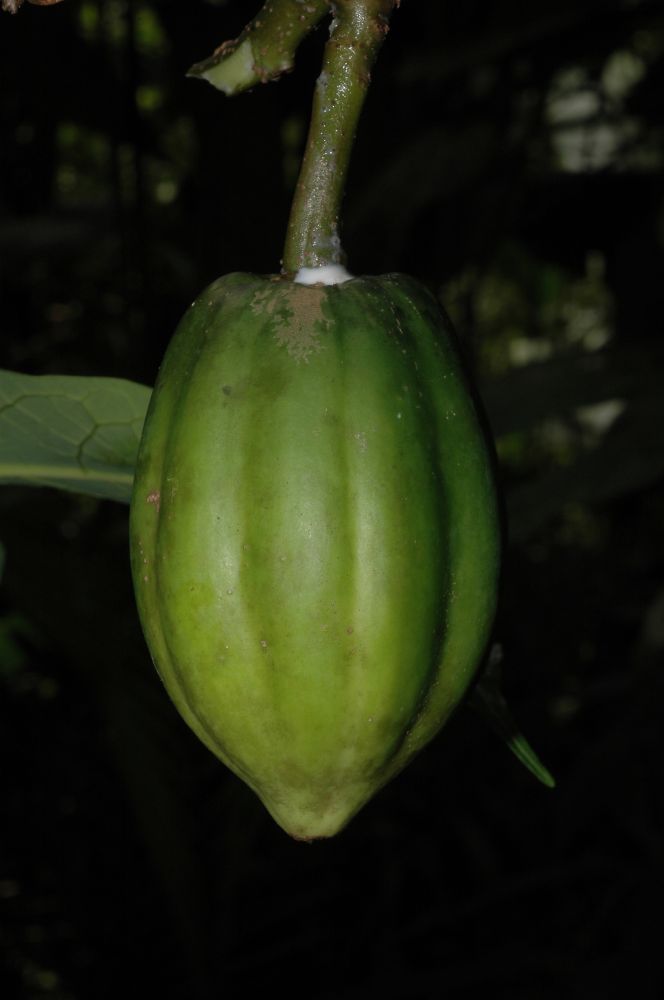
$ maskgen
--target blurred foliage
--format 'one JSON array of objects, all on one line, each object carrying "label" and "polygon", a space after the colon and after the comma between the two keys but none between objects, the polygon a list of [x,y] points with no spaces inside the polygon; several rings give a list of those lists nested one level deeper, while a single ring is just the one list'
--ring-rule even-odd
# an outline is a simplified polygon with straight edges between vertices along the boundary
[{"label": "blurred foliage", "polygon": [[[127,991],[191,1000],[283,987],[308,999],[364,997],[518,1000],[659,999],[664,992],[659,910],[664,880],[663,827],[664,474],[662,321],[664,305],[664,7],[654,0],[547,0],[529,6],[510,0],[402,4],[376,70],[350,177],[344,241],[355,273],[402,270],[430,283],[450,311],[486,399],[505,488],[510,540],[496,634],[514,714],[557,777],[557,791],[541,790],[467,711],[336,840],[307,847],[288,842],[247,790],[198,746],[172,710],[148,661],[133,607],[127,562],[126,509],[89,498],[7,487],[0,494],[0,536],[7,551],[0,597],[0,746],[5,763],[0,813],[0,991],[4,999],[105,1000]],[[248,4],[199,0],[68,0],[49,9],[24,5],[16,16],[0,15],[0,366],[31,374],[106,375],[150,383],[178,317],[205,283],[228,270],[276,271],[325,28],[305,43],[293,75],[231,101],[183,77],[187,67],[243,28]]]}]

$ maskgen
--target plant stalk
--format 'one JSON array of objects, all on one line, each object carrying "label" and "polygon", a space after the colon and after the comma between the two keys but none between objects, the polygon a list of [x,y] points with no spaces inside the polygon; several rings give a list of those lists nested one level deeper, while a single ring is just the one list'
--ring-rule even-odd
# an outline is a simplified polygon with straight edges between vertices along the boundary
[{"label": "plant stalk", "polygon": [[389,29],[389,17],[397,0],[336,0],[331,6],[333,15],[321,73],[316,84],[309,132],[300,174],[295,190],[287,232],[282,265],[284,274],[294,273],[303,268],[316,268],[345,262],[339,235],[339,216],[356,129],[371,79],[371,71],[381,45]]}]

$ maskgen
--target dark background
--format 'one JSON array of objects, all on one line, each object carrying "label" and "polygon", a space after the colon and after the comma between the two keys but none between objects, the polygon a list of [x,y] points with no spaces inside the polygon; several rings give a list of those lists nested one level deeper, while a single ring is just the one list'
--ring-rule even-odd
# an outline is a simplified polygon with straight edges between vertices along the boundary
[{"label": "dark background", "polygon": [[[377,68],[353,164],[346,206],[345,244],[354,273],[400,270],[416,275],[441,295],[473,360],[496,436],[511,528],[496,635],[504,654],[505,688],[521,725],[559,780],[553,793],[537,783],[468,709],[462,709],[436,741],[332,842],[291,843],[248,790],[201,748],[170,706],[150,663],[133,608],[127,556],[127,509],[42,488],[0,491],[0,538],[7,553],[0,600],[0,993],[4,999],[103,1000],[129,994],[196,1000],[286,989],[288,997],[533,1000],[664,998],[661,903],[664,888],[663,701],[664,595],[664,365],[664,6],[660,3],[577,0],[403,1]],[[255,13],[254,4],[197,0],[69,0],[0,17],[0,366],[25,372],[115,375],[151,383],[177,319],[204,284],[228,270],[276,271],[325,28],[304,44],[294,75],[231,101],[183,73]]]}]

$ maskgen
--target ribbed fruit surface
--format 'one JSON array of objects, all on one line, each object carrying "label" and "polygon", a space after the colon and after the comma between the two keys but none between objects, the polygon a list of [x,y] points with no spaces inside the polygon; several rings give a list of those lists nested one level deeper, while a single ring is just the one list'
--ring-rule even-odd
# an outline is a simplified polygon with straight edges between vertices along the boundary
[{"label": "ribbed fruit surface", "polygon": [[447,323],[428,291],[401,275],[354,279],[338,286],[306,287],[282,279],[232,273],[211,285],[185,315],[166,354],[153,395],[142,440],[131,511],[132,569],[141,621],[156,667],[181,714],[204,743],[255,790],[278,823],[294,837],[309,839],[333,834],[438,731],[461,698],[483,655],[494,613],[500,545],[496,498],[488,449]]}]

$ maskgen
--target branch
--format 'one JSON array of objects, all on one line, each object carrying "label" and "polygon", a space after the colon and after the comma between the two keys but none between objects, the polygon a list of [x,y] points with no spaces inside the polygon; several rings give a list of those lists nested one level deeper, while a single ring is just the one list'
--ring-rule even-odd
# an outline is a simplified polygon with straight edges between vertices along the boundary
[{"label": "branch", "polygon": [[295,53],[299,44],[331,9],[328,0],[267,0],[263,8],[236,39],[222,43],[209,58],[192,66],[187,76],[204,79],[229,96],[242,92],[256,85],[276,79],[293,68]]}]

